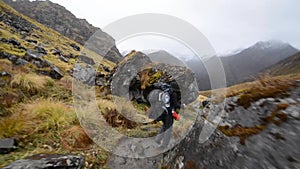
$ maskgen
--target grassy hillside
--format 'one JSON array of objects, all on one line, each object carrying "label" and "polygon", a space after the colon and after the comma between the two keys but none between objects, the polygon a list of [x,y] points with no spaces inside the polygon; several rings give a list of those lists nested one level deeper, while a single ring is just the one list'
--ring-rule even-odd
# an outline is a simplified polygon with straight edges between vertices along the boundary
[{"label": "grassy hillside", "polygon": [[300,53],[298,53],[296,54],[291,56],[283,60],[272,66],[271,66],[264,71],[262,72],[267,73],[273,75],[284,75],[294,73],[300,73]]},{"label": "grassy hillside", "polygon": [[[16,160],[40,153],[70,153],[83,155],[86,159],[86,166],[103,166],[107,157],[107,152],[101,149],[92,142],[81,127],[77,119],[76,114],[72,106],[72,77],[68,74],[69,70],[73,68],[78,55],[84,55],[101,60],[101,63],[105,66],[112,69],[115,64],[103,58],[94,52],[83,48],[81,45],[63,36],[57,32],[17,12],[1,1],[0,2],[0,106],[0,138],[15,138],[18,144],[14,151],[5,155],[0,155],[0,168]],[[38,67],[34,60],[26,62],[24,65],[17,65],[15,60],[20,59],[24,61],[28,54],[28,51],[43,52],[42,59],[50,63],[59,69],[64,77],[59,80],[52,78],[41,73],[50,71],[50,67]],[[67,58],[68,62],[62,60],[61,56]],[[104,70],[98,69],[99,73]],[[78,47],[77,50],[74,46]]]}]

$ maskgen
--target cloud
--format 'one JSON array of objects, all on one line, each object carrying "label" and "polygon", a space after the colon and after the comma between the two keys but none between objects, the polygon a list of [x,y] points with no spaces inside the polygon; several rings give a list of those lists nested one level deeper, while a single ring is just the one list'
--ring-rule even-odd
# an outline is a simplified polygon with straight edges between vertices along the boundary
[{"label": "cloud", "polygon": [[300,5],[300,1],[296,0],[209,0],[153,0],[149,1],[133,0],[109,0],[111,1],[103,0],[51,0],[64,6],[78,17],[87,19],[91,23],[100,28],[118,19],[135,14],[146,13],[159,13],[172,15],[185,20],[195,26],[207,37],[218,53],[222,53],[239,48],[248,46],[260,40],[279,39],[283,41],[288,42],[300,49],[300,24],[299,20],[300,12],[298,8]]}]

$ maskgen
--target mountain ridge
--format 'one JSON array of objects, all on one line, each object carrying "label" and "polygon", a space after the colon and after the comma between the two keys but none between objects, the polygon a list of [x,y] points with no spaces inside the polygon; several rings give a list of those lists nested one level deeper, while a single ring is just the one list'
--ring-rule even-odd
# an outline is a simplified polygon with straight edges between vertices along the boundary
[{"label": "mountain ridge", "polygon": [[44,1],[35,1],[23,0],[19,1],[7,0],[2,0],[7,4],[12,7],[19,12],[35,20],[40,23],[45,25],[57,31],[63,35],[66,36],[80,44],[84,46],[87,41],[93,36],[93,38],[98,38],[95,42],[96,44],[86,46],[90,49],[110,60],[116,63],[120,61],[122,57],[115,44],[115,40],[111,36],[104,32],[99,28],[95,27],[84,19],[79,19],[73,14],[68,10],[64,7],[58,4],[52,2],[48,0]]}]

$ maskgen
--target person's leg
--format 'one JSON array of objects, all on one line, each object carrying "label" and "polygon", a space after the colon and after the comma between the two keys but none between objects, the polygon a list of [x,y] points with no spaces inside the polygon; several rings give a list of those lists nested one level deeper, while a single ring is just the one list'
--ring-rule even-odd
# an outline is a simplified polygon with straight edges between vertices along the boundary
[{"label": "person's leg", "polygon": [[155,138],[156,143],[160,144],[162,139],[163,139],[165,130],[167,129],[166,126],[167,128],[166,123],[167,121],[165,120],[167,120],[165,115],[163,115],[160,117],[162,122],[163,122],[163,124],[160,129],[158,135],[156,136],[156,140]]},{"label": "person's leg", "polygon": [[169,116],[167,116],[165,125],[165,129],[163,137],[163,142],[162,147],[165,148],[167,147],[170,141],[172,133],[173,123],[173,118],[170,114]]}]

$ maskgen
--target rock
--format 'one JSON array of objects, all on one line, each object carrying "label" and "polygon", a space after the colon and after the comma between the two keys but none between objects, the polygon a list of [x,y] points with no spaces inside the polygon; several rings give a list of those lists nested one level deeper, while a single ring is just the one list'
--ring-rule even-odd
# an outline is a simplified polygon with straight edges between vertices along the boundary
[{"label": "rock", "polygon": [[0,77],[12,77],[12,75],[10,73],[3,71],[0,72]]},{"label": "rock", "polygon": [[44,66],[43,67],[43,62],[39,61],[34,61],[33,64],[34,64],[39,68],[43,68]]},{"label": "rock", "polygon": [[39,154],[26,158],[28,159],[24,159],[18,160],[14,162],[3,168],[4,169],[50,169],[48,168],[57,169],[67,168],[70,169],[79,169],[83,167],[84,165],[84,157],[80,156],[73,155],[53,154]]},{"label": "rock", "polygon": [[11,138],[3,138],[5,139],[0,139],[0,154],[7,154],[13,150],[16,145],[16,143],[15,139]]},{"label": "rock", "polygon": [[68,63],[69,61],[67,58],[61,55],[60,54],[59,59],[62,61]]},{"label": "rock", "polygon": [[27,42],[37,44],[39,42],[37,40],[27,39],[24,40],[27,41]]},{"label": "rock", "polygon": [[42,61],[42,56],[43,58],[44,54],[30,50],[28,49],[25,56],[24,57],[25,60],[30,61],[34,60],[41,61]]},{"label": "rock", "polygon": [[[75,64],[73,69],[74,73],[73,74],[74,78],[84,83],[85,84],[87,84],[91,86],[95,85],[96,75],[96,70],[92,67],[89,65],[86,66],[86,68],[82,68],[79,64]],[[100,85],[100,82],[99,83]]]},{"label": "rock", "polygon": [[18,58],[15,62],[14,64],[17,65],[24,65],[28,64],[28,61],[25,60],[21,58]]},{"label": "rock", "polygon": [[[174,89],[181,97],[181,103],[187,104],[193,102],[199,95],[196,82],[193,74],[190,70],[185,67],[178,66],[174,66],[163,64],[154,64],[148,56],[140,52],[136,52],[129,58],[120,63],[113,75],[112,80],[111,87],[113,94],[122,97],[129,99],[133,99],[130,96],[135,95],[131,92],[139,93],[143,93],[145,99],[151,90],[151,83],[146,84],[146,89],[142,89],[141,82],[139,74],[143,73],[144,68],[149,66],[153,74],[159,72],[163,72],[158,74],[158,80],[167,83],[176,82],[178,86],[178,89]],[[143,90],[143,92],[141,91],[136,92],[137,88],[139,90]]]},{"label": "rock", "polygon": [[[4,86],[8,84],[12,76],[9,72],[1,71],[0,72],[0,87]],[[0,117],[2,113],[1,111],[3,110],[0,109]],[[3,97],[1,92],[0,97],[1,95],[0,99],[1,101],[1,97]],[[1,106],[2,105],[0,102],[0,108]]]},{"label": "rock", "polygon": [[80,47],[75,44],[72,44],[69,46],[73,47],[74,50],[79,51],[80,51]]},{"label": "rock", "polygon": [[42,47],[36,46],[34,49],[39,53],[46,55],[47,55],[47,51]]},{"label": "rock", "polygon": [[61,56],[62,54],[62,52],[60,50],[56,49],[51,49],[52,54],[55,55]]},{"label": "rock", "polygon": [[285,110],[281,111],[286,114],[287,114],[292,117],[298,119],[300,119],[300,107],[298,106],[299,107],[295,106],[291,106],[289,107]]},{"label": "rock", "polygon": [[275,99],[273,98],[266,98],[266,101],[271,102],[275,102]]},{"label": "rock", "polygon": [[7,43],[11,44],[15,46],[20,46],[21,45],[20,42],[13,38],[9,38],[11,39],[8,39]]},{"label": "rock", "polygon": [[11,55],[5,52],[0,51],[0,59],[8,59],[10,56]]},{"label": "rock", "polygon": [[103,69],[104,67],[104,71],[109,72],[110,72],[110,68],[109,67],[105,67],[104,65]]},{"label": "rock", "polygon": [[95,63],[95,61],[93,59],[83,55],[79,55],[77,58],[77,60],[85,63],[90,65],[94,65]]},{"label": "rock", "polygon": [[290,98],[286,98],[285,101],[289,104],[296,104],[297,103],[294,99]]},{"label": "rock", "polygon": [[68,53],[70,54],[65,57],[69,58],[76,58],[76,56],[71,53]]},{"label": "rock", "polygon": [[8,60],[9,60],[13,63],[17,61],[18,57],[14,55],[9,55]]},{"label": "rock", "polygon": [[58,80],[62,78],[64,76],[59,69],[60,68],[55,67],[57,66],[52,65],[50,66],[51,68],[50,74],[49,74],[51,78],[55,79],[59,79]]}]

